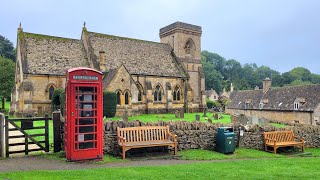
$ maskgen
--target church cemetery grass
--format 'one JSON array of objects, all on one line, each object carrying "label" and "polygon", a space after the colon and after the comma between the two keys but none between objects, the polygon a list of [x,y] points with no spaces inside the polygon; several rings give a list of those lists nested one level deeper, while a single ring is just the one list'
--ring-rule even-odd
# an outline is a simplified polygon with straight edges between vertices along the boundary
[{"label": "church cemetery grass", "polygon": [[[200,117],[200,122],[208,122],[208,120],[206,119],[210,118],[211,119],[213,123],[218,123],[227,124],[231,123],[231,120],[230,115],[224,114],[222,116],[223,118],[216,120],[214,120],[213,115],[213,113],[209,112],[207,113],[207,117],[203,117],[203,113],[186,113],[184,114],[184,118],[177,118],[176,119],[175,114],[142,114],[138,116],[132,116],[128,118],[129,121],[138,120],[142,121],[143,122],[155,122],[161,120],[161,121],[165,121],[167,122],[171,120],[176,121],[187,121],[189,122],[196,121],[196,119],[195,115],[199,115]],[[114,117],[112,118],[105,118],[105,121],[110,120],[120,120],[123,118],[121,117]]]},{"label": "church cemetery grass", "polygon": [[[127,167],[105,168],[101,164],[101,168],[93,169],[71,170],[38,170],[34,171],[6,172],[0,173],[0,179],[94,179],[163,179],[167,178],[174,179],[224,179],[228,178],[235,179],[317,179],[320,175],[320,171],[317,170],[320,168],[320,150],[315,148],[308,149],[307,147],[306,152],[312,151],[312,157],[289,157],[281,155],[274,155],[274,154],[261,151],[246,149],[237,149],[234,155],[225,155],[213,151],[195,150],[181,151],[186,154],[181,157],[187,157],[191,160],[218,160],[214,162],[197,162],[188,164],[170,165],[141,166],[137,167]],[[125,162],[120,159],[112,162]],[[114,158],[112,157],[105,157],[106,158]]]}]

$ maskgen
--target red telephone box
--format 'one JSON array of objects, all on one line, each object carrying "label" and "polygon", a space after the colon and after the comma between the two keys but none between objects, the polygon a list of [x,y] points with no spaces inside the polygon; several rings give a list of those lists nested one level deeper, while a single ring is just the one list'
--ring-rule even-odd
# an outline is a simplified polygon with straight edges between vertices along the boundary
[{"label": "red telephone box", "polygon": [[103,141],[102,137],[103,131],[102,132],[103,122],[103,104],[102,77],[102,73],[96,70],[88,68],[72,68],[67,71],[67,79],[65,93],[66,91],[65,102],[65,133],[64,137],[66,157],[69,161],[92,159],[103,159]]}]

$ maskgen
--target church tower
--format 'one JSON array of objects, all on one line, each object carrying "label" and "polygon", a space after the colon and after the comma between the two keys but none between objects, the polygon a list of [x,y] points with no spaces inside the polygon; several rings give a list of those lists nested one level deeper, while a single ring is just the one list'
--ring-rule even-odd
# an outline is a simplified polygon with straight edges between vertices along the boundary
[{"label": "church tower", "polygon": [[193,98],[188,98],[188,109],[192,108],[194,110],[200,110],[201,108],[206,106],[205,93],[205,85],[204,78],[201,61],[201,40],[202,28],[199,26],[189,24],[181,22],[176,22],[160,29],[160,39],[161,43],[165,43],[170,44],[176,57],[178,61],[182,63],[189,76],[188,83],[188,94]]}]

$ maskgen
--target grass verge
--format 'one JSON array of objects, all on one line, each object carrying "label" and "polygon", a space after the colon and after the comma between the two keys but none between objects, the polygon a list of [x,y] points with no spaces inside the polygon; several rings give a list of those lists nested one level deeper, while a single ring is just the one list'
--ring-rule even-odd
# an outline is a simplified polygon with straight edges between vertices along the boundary
[{"label": "grass verge", "polygon": [[[164,121],[168,121],[172,120],[175,121],[182,120],[186,121],[191,122],[196,120],[195,116],[198,115],[200,116],[200,122],[207,122],[209,117],[211,119],[213,123],[217,123],[218,122],[223,124],[227,124],[231,123],[231,120],[230,115],[225,114],[221,115],[224,117],[218,120],[214,120],[213,115],[213,113],[209,112],[207,114],[207,117],[203,117],[203,113],[186,113],[184,114],[184,118],[177,118],[176,119],[175,114],[142,114],[138,116],[133,116],[129,117],[129,121],[135,120],[139,120],[143,122],[155,122],[160,120]],[[120,117],[115,117],[111,118],[106,118],[106,120],[118,120],[123,119]]]},{"label": "grass verge", "polygon": [[29,171],[0,173],[0,178],[3,179],[81,179],[168,179],[238,179],[315,179],[320,176],[320,171],[317,170],[320,168],[320,158],[297,158],[285,159],[281,158],[276,160],[272,159],[248,160],[244,160],[224,162],[195,163],[191,164],[170,165],[156,166],[129,167],[115,168],[88,169],[82,170],[58,170],[50,171],[46,170],[36,171]]}]

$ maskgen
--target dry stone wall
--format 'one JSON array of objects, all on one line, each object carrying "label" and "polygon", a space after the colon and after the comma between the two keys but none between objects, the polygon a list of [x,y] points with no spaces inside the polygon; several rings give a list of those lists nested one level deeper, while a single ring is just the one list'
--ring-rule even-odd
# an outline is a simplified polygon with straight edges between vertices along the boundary
[{"label": "dry stone wall", "polygon": [[[121,150],[117,143],[117,128],[145,126],[169,126],[171,132],[177,135],[178,145],[178,150],[197,149],[215,150],[216,146],[217,127],[226,126],[218,123],[216,124],[201,122],[193,122],[177,121],[175,122],[171,121],[167,122],[161,121],[149,123],[145,123],[137,120],[128,122],[122,121],[108,121],[104,123],[104,152],[107,153],[117,155]],[[245,126],[237,124],[227,126],[234,127],[235,135],[235,143],[237,147],[255,149],[260,150],[264,150],[263,132],[287,130],[293,130],[295,135],[305,138],[305,147],[315,147],[320,148],[320,126],[298,124],[288,125],[283,128],[279,128],[268,125],[261,127],[257,125]],[[244,131],[244,135],[240,137],[240,128]],[[161,148],[153,148],[153,150],[158,150]],[[63,132],[63,125],[61,127],[61,132]],[[141,151],[141,149],[137,149],[137,151]],[[62,140],[63,138],[63,133],[62,133]]]}]

